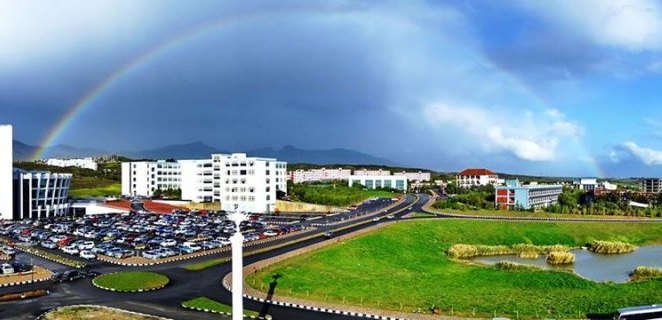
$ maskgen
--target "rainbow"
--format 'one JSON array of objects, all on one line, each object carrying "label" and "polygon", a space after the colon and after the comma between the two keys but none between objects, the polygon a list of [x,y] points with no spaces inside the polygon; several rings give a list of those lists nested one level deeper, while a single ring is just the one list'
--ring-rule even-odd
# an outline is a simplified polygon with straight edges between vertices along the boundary
[{"label": "rainbow", "polygon": [[[81,114],[122,79],[134,70],[173,49],[177,48],[190,41],[231,24],[238,23],[254,18],[261,18],[284,13],[349,13],[368,14],[372,16],[377,15],[392,22],[410,27],[418,25],[406,18],[390,15],[383,12],[364,12],[358,9],[354,10],[348,8],[310,7],[291,7],[289,8],[277,9],[266,11],[256,11],[239,14],[206,23],[192,28],[176,35],[143,52],[111,73],[71,106],[67,110],[64,114],[47,133],[31,157],[35,160],[42,159],[48,147],[53,145],[60,137],[75,121]],[[478,54],[479,58],[493,68],[502,72],[510,80],[526,92],[530,94],[540,103],[548,109],[551,104],[524,83],[508,69],[496,63],[491,59],[483,54]],[[579,155],[588,160],[593,159],[585,145],[583,145],[579,138],[575,138],[575,147]],[[603,172],[596,161],[587,161],[592,172],[598,177],[604,177]]]}]

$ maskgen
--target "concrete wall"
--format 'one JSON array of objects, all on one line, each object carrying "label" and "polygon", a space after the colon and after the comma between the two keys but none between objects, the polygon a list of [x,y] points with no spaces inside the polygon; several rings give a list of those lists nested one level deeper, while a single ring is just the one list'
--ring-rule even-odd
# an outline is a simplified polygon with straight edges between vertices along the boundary
[{"label": "concrete wall", "polygon": [[13,160],[13,130],[11,125],[0,125],[0,218],[4,219],[11,220],[13,216],[13,176],[12,172]]}]

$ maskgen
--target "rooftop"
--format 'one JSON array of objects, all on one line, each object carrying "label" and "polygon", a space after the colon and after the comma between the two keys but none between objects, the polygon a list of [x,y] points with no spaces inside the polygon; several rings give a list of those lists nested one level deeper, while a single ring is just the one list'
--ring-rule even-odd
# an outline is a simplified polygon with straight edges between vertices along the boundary
[{"label": "rooftop", "polygon": [[497,174],[492,171],[487,169],[481,168],[471,168],[461,171],[463,172],[458,173],[458,176],[476,176],[491,175],[495,175]]}]

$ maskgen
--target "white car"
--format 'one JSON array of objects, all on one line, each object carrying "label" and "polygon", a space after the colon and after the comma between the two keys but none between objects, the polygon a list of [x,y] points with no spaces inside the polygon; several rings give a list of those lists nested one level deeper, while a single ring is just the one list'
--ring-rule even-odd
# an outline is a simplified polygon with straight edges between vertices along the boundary
[{"label": "white car", "polygon": [[380,221],[380,217],[376,217],[372,219],[373,222],[377,222]]},{"label": "white car", "polygon": [[263,234],[268,237],[271,237],[276,236],[279,234],[276,231],[272,230],[266,230],[268,231],[264,231]]},{"label": "white car", "polygon": [[182,244],[185,246],[193,250],[193,252],[196,252],[202,250],[202,247],[196,243],[192,242],[186,242]]},{"label": "white car", "polygon": [[70,254],[74,255],[79,253],[79,251],[77,247],[73,246],[67,246],[63,248],[62,247],[62,251],[68,254]]},{"label": "white car", "polygon": [[163,256],[158,251],[154,250],[148,250],[150,251],[145,251],[141,254],[144,258],[156,260],[161,258]]},{"label": "white car", "polygon": [[92,253],[93,252],[86,250],[84,250],[80,252],[80,257],[86,259],[95,259],[96,257],[96,255]]},{"label": "white car", "polygon": [[166,239],[160,243],[160,246],[165,247],[172,247],[176,245],[177,245],[177,241],[173,239]]},{"label": "white car", "polygon": [[79,244],[78,245],[78,249],[81,250],[90,250],[95,247],[95,245],[93,241],[85,241]]}]

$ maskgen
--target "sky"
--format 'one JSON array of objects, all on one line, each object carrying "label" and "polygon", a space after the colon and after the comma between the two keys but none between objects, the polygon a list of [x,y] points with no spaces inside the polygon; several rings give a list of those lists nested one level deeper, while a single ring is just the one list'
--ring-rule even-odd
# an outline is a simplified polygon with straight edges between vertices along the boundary
[{"label": "sky", "polygon": [[560,0],[338,1],[290,0],[272,1],[98,0],[62,1],[4,0],[0,2],[0,123],[14,124],[15,139],[34,145],[61,144],[115,151],[151,149],[165,145],[201,141],[217,148],[236,151],[291,145],[308,149],[347,148],[382,157],[401,164],[447,171],[482,166],[496,171],[527,174],[606,177],[659,176],[662,170],[662,0]]}]

